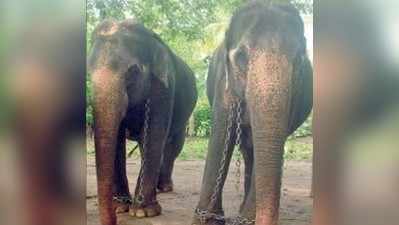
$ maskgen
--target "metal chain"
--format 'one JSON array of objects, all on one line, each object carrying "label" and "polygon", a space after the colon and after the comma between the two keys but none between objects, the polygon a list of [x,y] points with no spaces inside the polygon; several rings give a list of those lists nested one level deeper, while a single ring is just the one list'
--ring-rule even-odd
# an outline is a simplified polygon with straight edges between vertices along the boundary
[{"label": "metal chain", "polygon": [[[195,212],[195,213],[200,219],[200,224],[206,224],[207,220],[212,219],[225,222],[225,218],[223,215],[219,215],[214,213],[212,213],[207,210],[196,209]],[[237,216],[232,221],[231,219],[231,223],[228,224],[235,225],[253,225],[255,224],[255,220],[252,220],[241,216]]]},{"label": "metal chain", "polygon": [[234,112],[233,110],[235,107],[235,103],[234,101],[229,112],[228,122],[227,127],[227,134],[225,140],[223,153],[218,172],[218,175],[216,179],[216,184],[214,188],[210,203],[213,206],[215,206],[218,193],[220,192],[222,185],[222,181],[224,174],[224,170],[227,157],[229,149],[229,145],[231,138],[232,129],[234,116]]},{"label": "metal chain", "polygon": [[235,187],[238,194],[240,190],[241,172],[241,157],[240,152],[242,132],[241,123],[242,125],[242,102],[240,98],[237,102],[237,106],[236,111],[237,109],[236,116],[236,134],[235,147],[236,145],[238,149],[238,153],[237,155],[235,164],[236,166],[236,183]]},{"label": "metal chain", "polygon": [[[236,102],[234,101],[230,107],[229,112],[227,128],[227,133],[224,145],[224,148],[222,158],[220,162],[220,167],[218,171],[218,175],[216,179],[216,184],[214,188],[210,203],[213,206],[215,206],[218,193],[219,193],[222,186],[222,181],[224,174],[224,170],[229,149],[230,142],[232,133],[232,128],[235,122],[237,123],[235,145],[239,147],[241,146],[241,139],[242,131],[241,126],[242,122],[241,113],[242,115],[241,99]],[[224,216],[209,212],[208,210],[203,210],[196,208],[195,213],[199,218],[201,224],[205,224],[207,220],[212,219],[222,221],[226,221]],[[238,158],[238,162],[236,162],[238,169],[237,178],[238,176],[238,188],[240,182],[241,172],[240,170],[241,162]],[[236,115],[236,121],[234,121],[234,116]],[[235,115],[235,110],[237,111]]]},{"label": "metal chain", "polygon": [[202,210],[197,208],[195,211],[195,214],[199,217],[201,225],[202,224],[206,224],[207,220],[212,219],[220,221],[224,221],[225,219],[226,218],[222,215],[216,214],[217,213],[212,213],[207,210]]},{"label": "metal chain", "polygon": [[114,201],[121,204],[132,204],[132,201],[130,197],[128,196],[115,196],[113,197],[113,201]]},{"label": "metal chain", "polygon": [[[237,103],[237,107],[236,124],[237,124],[236,131],[236,137],[235,144],[240,150],[242,139],[242,102],[240,98]],[[251,220],[247,218],[241,216],[237,216],[233,221],[232,225],[253,225],[255,224],[255,220]],[[241,178],[241,162],[240,155],[239,153],[236,162],[236,167],[237,171],[236,174],[237,180],[236,187],[238,193],[239,191],[240,184]]]},{"label": "metal chain", "polygon": [[247,218],[240,216],[236,216],[238,217],[234,218],[232,225],[253,225],[255,224],[255,220],[251,220]]},{"label": "metal chain", "polygon": [[149,126],[150,114],[150,99],[147,99],[145,103],[144,125],[143,130],[143,147],[142,152],[141,165],[139,177],[139,184],[138,197],[137,195],[134,201],[140,205],[144,202],[143,188],[144,176],[144,170],[146,161],[145,158],[145,151],[147,147],[148,137]]}]

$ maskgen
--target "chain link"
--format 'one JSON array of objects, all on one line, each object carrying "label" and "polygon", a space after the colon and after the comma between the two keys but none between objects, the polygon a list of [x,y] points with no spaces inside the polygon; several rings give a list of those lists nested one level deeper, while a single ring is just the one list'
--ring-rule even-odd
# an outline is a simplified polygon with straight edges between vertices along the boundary
[{"label": "chain link", "polygon": [[144,202],[143,185],[144,179],[144,170],[146,161],[145,158],[145,153],[147,148],[148,136],[149,127],[150,113],[150,99],[147,99],[145,103],[144,125],[143,130],[143,141],[142,145],[143,145],[141,161],[141,165],[139,177],[139,184],[138,197],[137,195],[134,201],[140,205]]},{"label": "chain link", "polygon": [[[240,149],[242,140],[242,102],[240,98],[237,102],[236,123],[237,124],[236,131],[236,137],[235,144],[238,148],[238,150]],[[255,220],[251,220],[247,218],[241,216],[237,216],[233,221],[232,225],[253,225],[255,224]],[[236,187],[238,193],[239,191],[240,184],[241,178],[241,163],[240,154],[237,155],[236,166],[236,171],[237,169],[236,176],[237,180]]]},{"label": "chain link", "polygon": [[215,214],[217,213],[212,213],[207,210],[202,210],[197,208],[195,211],[195,214],[199,217],[201,225],[202,224],[206,224],[207,220],[212,219],[225,222],[225,217],[223,215]]},{"label": "chain link", "polygon": [[[206,224],[206,222],[210,219],[218,220],[219,221],[225,222],[226,220],[225,216],[216,214],[217,213],[212,213],[207,210],[196,209],[195,212],[195,213],[200,219],[200,224]],[[231,220],[231,225],[253,225],[255,224],[255,220],[253,220],[240,216],[238,216]]]},{"label": "chain link", "polygon": [[236,107],[237,107],[236,110],[236,134],[235,147],[236,145],[238,149],[238,153],[237,155],[235,164],[236,166],[236,184],[235,186],[237,193],[240,193],[241,170],[241,156],[240,151],[242,136],[242,126],[241,128],[242,120],[242,102],[240,98],[237,102]]},{"label": "chain link", "polygon": [[236,219],[235,217],[232,223],[232,225],[253,225],[255,224],[255,220],[251,220],[247,218],[241,216],[237,216]]},{"label": "chain link", "polygon": [[[216,184],[213,191],[211,198],[210,205],[215,206],[218,194],[221,190],[223,177],[225,174],[224,170],[227,158],[230,143],[232,134],[232,129],[235,122],[237,125],[235,132],[236,136],[235,142],[234,144],[240,148],[241,144],[242,129],[241,128],[242,120],[241,116],[242,112],[241,100],[233,102],[230,106],[227,124],[227,131],[222,158],[220,162],[220,166],[218,171],[218,175],[216,179]],[[196,208],[195,213],[199,218],[201,224],[205,224],[207,220],[212,219],[222,221],[226,221],[224,216],[209,212],[208,210],[203,210]],[[238,191],[239,189],[241,174],[241,162],[239,156],[236,162],[237,170],[237,175],[236,175],[238,179],[236,187]]]},{"label": "chain link", "polygon": [[121,204],[132,204],[132,201],[130,197],[128,196],[115,196],[113,197],[113,201],[114,201]]},{"label": "chain link", "polygon": [[227,157],[229,149],[229,145],[231,138],[232,129],[234,116],[234,112],[233,110],[235,107],[235,102],[233,102],[233,103],[230,107],[227,125],[227,132],[225,140],[223,153],[218,172],[218,175],[216,179],[216,184],[214,188],[210,203],[213,206],[217,205],[216,204],[217,196],[220,191],[222,187],[222,182],[224,174],[224,170]]}]

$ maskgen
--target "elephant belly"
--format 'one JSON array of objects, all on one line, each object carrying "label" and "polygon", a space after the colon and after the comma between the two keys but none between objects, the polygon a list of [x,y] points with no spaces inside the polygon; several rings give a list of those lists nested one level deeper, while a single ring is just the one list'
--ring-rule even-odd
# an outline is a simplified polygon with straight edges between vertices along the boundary
[{"label": "elephant belly", "polygon": [[291,105],[291,109],[289,121],[289,134],[291,134],[306,120],[310,113],[312,108],[312,103],[311,99],[313,96],[309,94],[310,93],[304,89],[306,88],[302,87],[297,87],[297,91],[293,97]]},{"label": "elephant belly", "polygon": [[125,123],[126,131],[126,137],[131,140],[138,141],[140,138],[140,134],[143,127],[144,121],[144,110],[140,108],[136,107],[136,108],[129,109],[123,121]]}]

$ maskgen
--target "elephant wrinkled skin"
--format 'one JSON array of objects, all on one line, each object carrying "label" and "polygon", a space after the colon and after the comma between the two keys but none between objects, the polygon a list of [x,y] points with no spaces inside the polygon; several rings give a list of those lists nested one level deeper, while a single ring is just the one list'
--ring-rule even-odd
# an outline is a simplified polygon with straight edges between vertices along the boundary
[{"label": "elephant wrinkled skin", "polygon": [[[306,41],[304,35],[304,25],[297,9],[288,4],[270,4],[262,2],[250,2],[239,9],[233,16],[224,41],[215,53],[210,64],[207,83],[207,94],[213,110],[213,124],[199,202],[193,224],[222,224],[226,222],[215,215],[223,215],[222,202],[222,190],[220,190],[215,201],[210,201],[215,187],[221,160],[226,143],[228,143],[226,158],[222,183],[224,183],[234,147],[235,134],[230,136],[231,140],[226,140],[228,119],[231,112],[230,105],[240,100],[243,113],[242,118],[241,150],[245,164],[245,196],[239,214],[235,221],[240,218],[241,224],[278,225],[280,195],[284,146],[287,137],[301,125],[310,113],[312,106],[312,67],[306,53]],[[198,212],[206,213],[206,217],[201,217]]]},{"label": "elephant wrinkled skin", "polygon": [[[130,214],[136,217],[151,217],[161,214],[161,208],[156,199],[157,188],[160,192],[172,191],[173,185],[171,177],[174,163],[183,146],[185,138],[185,129],[196,102],[197,96],[194,74],[188,66],[168,48],[157,35],[133,20],[127,20],[120,22],[112,20],[106,20],[97,26],[93,33],[93,45],[91,54],[88,61],[93,87],[93,104],[95,123],[94,129],[100,217],[101,225],[116,225],[116,212],[128,211],[128,201],[118,203],[112,199],[116,196],[120,199],[130,200],[130,195],[126,173],[126,137],[138,141],[145,164],[139,173],[144,175],[138,178],[133,203],[130,207]],[[138,197],[143,197],[142,201],[137,201]],[[147,129],[143,128],[144,124],[148,124]]]}]

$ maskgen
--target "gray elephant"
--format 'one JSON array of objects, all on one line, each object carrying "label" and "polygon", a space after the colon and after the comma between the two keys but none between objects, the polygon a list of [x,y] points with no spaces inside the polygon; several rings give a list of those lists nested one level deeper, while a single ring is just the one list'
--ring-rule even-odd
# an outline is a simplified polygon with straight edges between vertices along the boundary
[{"label": "gray elephant", "polygon": [[175,159],[182,149],[185,139],[185,131],[186,125],[196,103],[197,94],[194,74],[190,68],[178,57],[169,48],[157,35],[133,20],[127,20],[120,22],[113,20],[106,20],[97,26],[93,33],[93,46],[88,62],[93,88],[93,103],[95,123],[94,129],[100,217],[101,225],[116,225],[116,210],[126,211],[126,207],[129,203],[130,195],[126,173],[126,152],[125,147],[127,133],[129,138],[138,141],[142,157],[142,165],[137,182],[133,203],[130,209],[130,214],[136,217],[151,217],[161,214],[161,207],[157,201],[156,194],[157,188],[161,191],[171,191],[173,186],[171,177]]},{"label": "gray elephant", "polygon": [[214,55],[210,64],[207,82],[207,94],[213,110],[213,124],[209,144],[199,203],[195,212],[193,224],[222,224],[226,223],[222,206],[222,190],[235,144],[239,144],[245,163],[245,181],[244,186],[245,196],[238,217],[232,219],[234,224],[278,225],[279,207],[284,147],[287,137],[295,131],[306,119],[312,108],[312,68],[306,52],[306,41],[304,35],[304,25],[297,9],[289,4],[272,4],[261,2],[252,2],[246,4],[237,11],[232,18],[224,41]]}]

